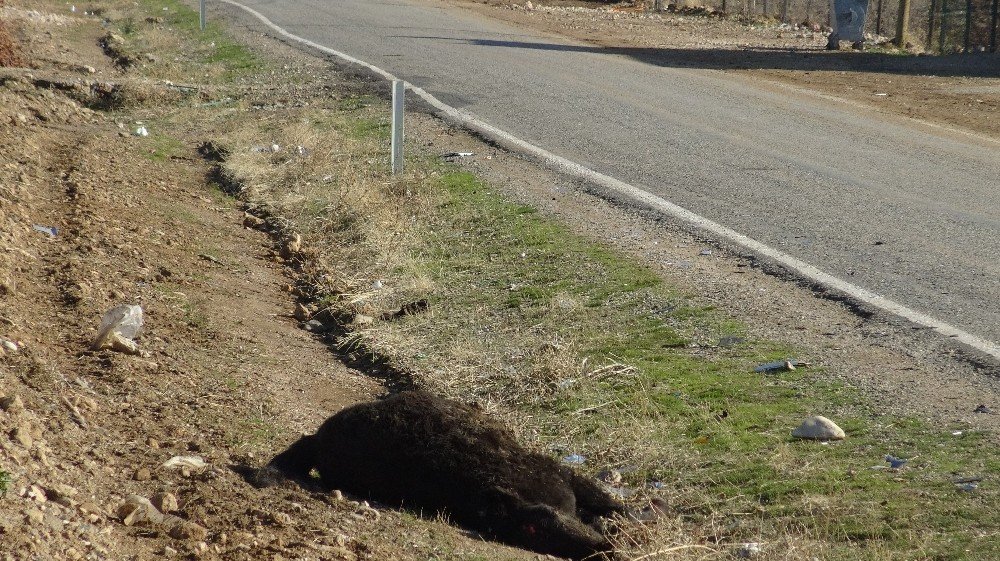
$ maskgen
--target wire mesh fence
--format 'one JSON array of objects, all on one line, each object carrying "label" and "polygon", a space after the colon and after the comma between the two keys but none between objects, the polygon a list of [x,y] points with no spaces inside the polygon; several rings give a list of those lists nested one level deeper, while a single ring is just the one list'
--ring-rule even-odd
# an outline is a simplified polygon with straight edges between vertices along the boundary
[{"label": "wire mesh fence", "polygon": [[[908,40],[929,50],[947,54],[961,52],[997,52],[1000,29],[998,18],[998,0],[911,0]],[[749,20],[765,18],[788,23],[830,25],[830,0],[675,0],[681,5],[704,6],[725,12],[732,17],[740,17]],[[900,0],[870,0],[865,30],[871,34],[885,38],[895,37]]]}]

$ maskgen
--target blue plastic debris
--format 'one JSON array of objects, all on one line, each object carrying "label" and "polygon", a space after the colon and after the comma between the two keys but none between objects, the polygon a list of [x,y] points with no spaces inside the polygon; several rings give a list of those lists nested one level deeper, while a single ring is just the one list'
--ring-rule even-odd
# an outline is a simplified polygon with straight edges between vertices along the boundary
[{"label": "blue plastic debris", "polygon": [[58,229],[53,226],[45,226],[37,224],[33,225],[33,229],[39,232],[44,233],[52,237],[56,237],[58,233]]},{"label": "blue plastic debris", "polygon": [[586,457],[579,454],[572,454],[562,458],[563,463],[574,465],[578,465],[582,464],[586,462]]},{"label": "blue plastic debris", "polygon": [[906,459],[900,458],[887,454],[884,459],[888,463],[892,469],[897,469],[902,467],[910,460]]}]

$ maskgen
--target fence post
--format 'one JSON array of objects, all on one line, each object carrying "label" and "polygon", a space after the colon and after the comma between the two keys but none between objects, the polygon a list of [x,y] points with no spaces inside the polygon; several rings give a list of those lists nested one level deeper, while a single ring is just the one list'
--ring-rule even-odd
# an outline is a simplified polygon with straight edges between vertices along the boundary
[{"label": "fence post", "polygon": [[789,4],[789,0],[784,0],[782,7],[781,19],[782,23],[789,23],[787,16]]},{"label": "fence post", "polygon": [[1000,0],[993,0],[992,5],[991,31],[990,34],[990,52],[997,52],[997,36],[998,18],[1000,18],[1000,13],[998,13],[1000,6]]},{"label": "fence post", "polygon": [[664,5],[664,0],[654,0],[654,6],[653,8],[655,12],[662,12],[664,8],[663,3]]},{"label": "fence post", "polygon": [[403,171],[404,118],[404,103],[405,85],[403,81],[395,79],[392,83],[392,115],[391,138],[391,164],[392,174],[397,174]]},{"label": "fence post", "polygon": [[200,0],[199,7],[199,18],[200,30],[203,31],[205,30],[206,22],[206,0]]},{"label": "fence post", "polygon": [[905,48],[908,31],[908,22],[910,14],[910,0],[900,0],[895,41],[898,48]]}]

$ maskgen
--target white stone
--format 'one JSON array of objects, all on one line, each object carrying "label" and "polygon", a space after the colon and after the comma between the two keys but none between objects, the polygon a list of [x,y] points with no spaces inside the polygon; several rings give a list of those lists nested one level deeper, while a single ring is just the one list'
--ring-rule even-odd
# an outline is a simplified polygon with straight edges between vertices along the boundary
[{"label": "white stone", "polygon": [[845,432],[831,420],[822,416],[814,416],[807,419],[798,427],[792,431],[792,436],[796,438],[818,440],[843,440],[846,436]]}]

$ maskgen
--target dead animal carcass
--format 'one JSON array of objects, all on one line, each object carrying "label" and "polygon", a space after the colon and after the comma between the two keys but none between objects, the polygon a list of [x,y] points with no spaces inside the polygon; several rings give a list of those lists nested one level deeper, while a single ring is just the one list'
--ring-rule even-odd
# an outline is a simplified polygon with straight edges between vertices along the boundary
[{"label": "dead animal carcass", "polygon": [[478,408],[420,391],[404,391],[380,401],[356,405],[343,410],[323,423],[315,434],[301,438],[255,474],[255,483],[264,487],[286,478],[309,482],[311,469],[318,472],[320,485],[328,489],[338,489],[388,505],[429,512],[445,512],[455,522],[497,540],[538,552],[580,559],[613,549],[609,540],[593,526],[603,517],[627,513],[626,508],[591,481],[551,458],[523,448],[505,427],[483,414]]}]

